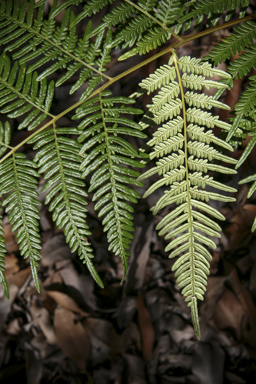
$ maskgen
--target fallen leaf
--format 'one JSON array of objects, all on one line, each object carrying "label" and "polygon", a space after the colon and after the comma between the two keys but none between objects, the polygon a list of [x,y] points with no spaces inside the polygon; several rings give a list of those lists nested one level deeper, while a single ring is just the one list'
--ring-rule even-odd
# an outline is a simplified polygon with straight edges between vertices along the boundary
[{"label": "fallen leaf", "polygon": [[138,313],[138,319],[139,327],[142,339],[142,352],[144,357],[147,362],[151,361],[154,343],[155,335],[150,315],[145,305],[144,298],[144,294],[142,293],[137,297],[136,304],[137,309]]},{"label": "fallen leaf", "polygon": [[56,336],[57,343],[66,356],[70,358],[80,369],[85,370],[85,365],[89,355],[90,351],[90,342],[89,338],[88,333],[85,329],[80,322],[76,322],[76,317],[74,313],[64,308],[59,307],[55,309],[54,316],[54,325]]},{"label": "fallen leaf", "polygon": [[30,311],[35,322],[36,321],[37,322],[41,329],[41,330],[46,338],[46,339],[49,344],[53,344],[53,345],[57,343],[56,338],[55,332],[53,326],[53,325],[50,319],[50,314],[49,312],[46,308],[42,307],[38,307],[34,302],[30,307]]},{"label": "fallen leaf", "polygon": [[46,293],[58,304],[62,306],[62,307],[71,311],[79,313],[83,316],[88,316],[88,313],[84,312],[83,310],[79,308],[75,301],[69,296],[66,294],[62,292],[57,291],[53,291],[47,290]]}]

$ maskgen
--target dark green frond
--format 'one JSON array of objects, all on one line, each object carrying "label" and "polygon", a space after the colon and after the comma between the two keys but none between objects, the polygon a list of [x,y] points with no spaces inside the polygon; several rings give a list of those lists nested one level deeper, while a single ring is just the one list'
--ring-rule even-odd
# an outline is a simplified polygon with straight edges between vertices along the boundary
[{"label": "dark green frond", "polygon": [[33,161],[27,160],[24,154],[19,153],[13,155],[0,164],[0,195],[5,196],[2,204],[8,213],[10,222],[12,226],[12,231],[17,231],[16,236],[21,255],[25,258],[29,257],[32,274],[37,290],[40,291],[37,269],[39,265],[41,245],[38,220],[40,219],[38,206],[42,204],[37,199],[38,178],[39,174],[35,169],[37,166]]},{"label": "dark green frond", "polygon": [[[227,139],[225,140],[229,141],[240,125],[240,123],[244,116],[246,117],[249,116],[254,118],[255,121],[255,117],[253,112],[255,108],[256,104],[256,76],[251,76],[250,78],[250,82],[249,86],[244,92],[241,97],[239,101],[235,106],[235,118],[233,122],[232,128],[228,134]],[[241,158],[237,166],[238,168],[242,163]],[[247,157],[249,153],[248,153],[246,157]],[[247,151],[244,152],[247,153]]]},{"label": "dark green frond", "polygon": [[224,40],[220,43],[213,49],[210,52],[205,59],[210,60],[216,65],[227,59],[230,59],[232,53],[234,55],[242,50],[242,51],[246,48],[251,46],[253,43],[253,41],[256,37],[256,23],[252,21],[248,21],[233,29],[234,31],[231,36]]},{"label": "dark green frond", "polygon": [[181,26],[184,22],[184,31],[187,31],[191,26],[194,19],[195,21],[194,28],[197,29],[203,21],[205,15],[207,15],[207,26],[209,27],[210,25],[214,26],[218,24],[220,18],[226,10],[225,21],[229,21],[232,16],[237,8],[241,6],[239,17],[243,17],[246,9],[250,3],[250,0],[232,0],[234,1],[226,0],[214,0],[216,1],[208,0],[200,0],[198,1],[194,1],[188,2],[189,7],[189,11],[183,16],[178,19],[178,22]]},{"label": "dark green frond", "polygon": [[239,77],[241,78],[247,74],[253,67],[256,71],[256,46],[250,46],[250,50],[245,52],[241,55],[239,59],[237,59],[233,62],[231,62],[228,68],[228,72],[231,74],[234,79],[236,79]]},{"label": "dark green frond", "polygon": [[84,6],[83,10],[76,18],[72,23],[71,26],[72,27],[79,23],[84,18],[89,16],[89,18],[92,14],[96,14],[98,12],[107,5],[113,3],[113,0],[90,0],[88,1],[87,1],[85,6]]},{"label": "dark green frond", "polygon": [[[79,78],[74,87],[75,90],[81,87],[87,79],[91,80],[94,73],[98,74],[98,83],[104,78],[105,65],[110,59],[107,52],[104,52],[106,45],[110,45],[111,35],[109,34],[106,42],[104,38],[105,25],[92,31],[92,23],[90,20],[82,38],[78,39],[76,32],[75,19],[74,13],[69,6],[71,4],[79,4],[80,0],[64,2],[57,8],[57,1],[54,0],[49,16],[49,20],[43,20],[43,14],[44,4],[42,3],[37,10],[37,19],[32,18],[35,5],[29,1],[28,15],[26,17],[26,2],[24,0],[20,8],[15,1],[15,6],[10,10],[6,4],[10,3],[5,0],[1,2],[0,15],[0,21],[3,21],[0,27],[0,43],[5,45],[5,51],[14,52],[12,56],[16,61],[18,59],[20,64],[31,63],[28,68],[27,72],[28,74],[47,65],[47,68],[36,78],[39,82],[58,70],[65,72],[55,85],[58,87],[74,75],[79,73]],[[92,1],[84,7],[88,10],[90,7],[89,15],[97,11],[104,6],[104,1]],[[65,9],[65,13],[61,25],[57,26],[55,16]],[[97,38],[93,44],[90,38],[97,34]],[[94,81],[94,86],[98,85]]]},{"label": "dark green frond", "polygon": [[48,85],[46,79],[39,82],[36,81],[37,73],[27,73],[25,64],[19,67],[17,60],[11,69],[10,60],[5,54],[2,54],[0,58],[0,113],[6,113],[9,118],[16,118],[21,116],[25,116],[23,121],[19,124],[18,129],[28,128],[26,129],[31,130],[36,128],[49,116],[53,116],[49,112],[54,94],[54,83],[52,80]]},{"label": "dark green frond", "polygon": [[1,218],[0,225],[0,283],[2,286],[5,295],[9,300],[9,291],[7,282],[5,276],[4,271],[5,273],[5,256],[7,252],[5,243],[4,234],[2,223],[2,215],[0,215],[0,220]]},{"label": "dark green frond", "polygon": [[156,9],[156,17],[161,20],[161,22],[165,25],[170,25],[174,24],[175,20],[176,20],[180,13],[180,9],[182,4],[181,1],[177,0],[164,0],[160,2],[159,3]]},{"label": "dark green frond", "polygon": [[56,128],[55,125],[51,128],[39,133],[32,138],[28,143],[35,143],[34,149],[39,150],[35,156],[35,160],[38,164],[39,170],[39,174],[43,174],[46,181],[41,192],[48,190],[45,200],[46,204],[50,203],[48,210],[52,212],[53,218],[59,228],[65,227],[64,234],[72,252],[78,251],[79,256],[87,266],[95,281],[103,288],[102,282],[95,269],[91,260],[93,251],[86,237],[91,234],[85,221],[87,211],[85,198],[87,194],[84,189],[85,185],[79,169],[81,158],[79,154],[81,147],[75,140],[64,136],[70,134],[79,134],[76,128]]},{"label": "dark green frond", "polygon": [[[136,203],[140,195],[134,190],[130,188],[127,184],[142,186],[141,182],[135,181],[139,174],[137,171],[131,169],[127,166],[137,167],[142,165],[133,157],[141,157],[139,153],[132,147],[130,143],[123,139],[119,134],[125,134],[142,138],[147,136],[141,132],[140,125],[128,119],[121,116],[124,113],[137,114],[143,111],[128,106],[134,103],[133,99],[121,97],[109,97],[110,93],[106,92],[86,102],[76,110],[76,114],[73,118],[83,118],[82,122],[78,125],[80,129],[85,129],[78,138],[78,142],[84,143],[79,152],[83,160],[79,168],[82,172],[83,177],[92,174],[91,178],[89,192],[94,192],[93,201],[97,201],[94,208],[99,211],[99,217],[104,216],[103,224],[109,243],[109,249],[115,254],[119,256],[122,260],[124,270],[123,275],[125,279],[127,271],[127,261],[130,254],[129,250],[133,235],[132,217],[133,207],[128,203]],[[127,108],[122,103],[128,104]],[[121,104],[118,108],[116,104]]]}]

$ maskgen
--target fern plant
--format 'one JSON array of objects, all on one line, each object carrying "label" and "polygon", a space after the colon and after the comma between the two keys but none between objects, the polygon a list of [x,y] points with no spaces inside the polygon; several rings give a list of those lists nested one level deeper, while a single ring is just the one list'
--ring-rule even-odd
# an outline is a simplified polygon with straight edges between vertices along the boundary
[{"label": "fern plant", "polygon": [[[255,13],[246,14],[250,0],[227,1],[147,0],[136,1],[92,0],[66,0],[59,5],[57,0],[53,1],[48,17],[44,16],[46,0],[33,1],[23,0],[0,0],[0,111],[4,118],[0,125],[0,191],[3,214],[8,214],[22,256],[29,259],[36,288],[40,289],[37,268],[39,264],[41,246],[39,224],[38,180],[44,180],[42,192],[47,191],[45,201],[57,226],[62,229],[72,252],[76,251],[98,284],[104,286],[93,264],[93,249],[90,245],[90,232],[86,220],[88,192],[93,192],[93,199],[109,243],[109,251],[121,258],[125,277],[128,269],[129,248],[133,237],[133,206],[141,196],[132,186],[143,187],[142,180],[155,174],[161,177],[144,193],[146,197],[162,186],[169,187],[152,209],[153,215],[168,205],[170,212],[157,224],[157,229],[167,240],[172,239],[166,247],[171,257],[179,256],[173,267],[178,284],[191,310],[196,335],[200,338],[197,303],[204,295],[211,256],[208,247],[216,247],[212,237],[219,237],[220,228],[215,219],[224,220],[223,216],[206,202],[211,199],[227,202],[233,201],[234,189],[218,182],[208,175],[208,170],[231,175],[248,155],[255,142],[255,78],[251,76],[251,83],[237,104],[229,123],[220,120],[211,110],[215,108],[230,109],[218,99],[224,90],[231,87],[235,78],[246,75],[255,65]],[[213,63],[186,56],[178,58],[176,49],[186,42],[239,23],[231,36],[216,46],[206,58]],[[171,55],[168,64],[163,65],[139,84],[141,89],[131,97],[115,96],[107,89],[115,82],[167,53]],[[159,48],[159,52],[111,79],[107,71],[113,53],[118,49],[123,51],[118,60],[125,60],[137,54],[142,55]],[[160,126],[147,145],[152,148],[148,159],[156,159],[156,165],[141,174],[137,170],[144,167],[147,153],[132,146],[126,137],[136,137],[141,140],[147,137],[143,132],[150,124]],[[55,116],[52,105],[55,89],[71,82],[69,94],[77,94],[78,101]],[[228,141],[240,140],[248,131],[253,137],[239,162],[223,153],[233,149]],[[146,113],[140,123],[134,122],[134,116],[144,113],[135,106],[135,95],[140,96],[144,93],[155,93]],[[8,287],[4,274],[4,257],[6,253],[2,225],[0,223],[0,279],[5,295],[9,298]],[[17,121],[16,128],[28,130],[26,138],[14,147],[10,119]],[[212,66],[241,51],[240,59],[230,63],[226,73]],[[73,127],[60,126],[58,121],[68,113],[72,115]],[[32,145],[36,156],[29,160],[21,150],[25,144]],[[90,19],[104,8],[109,10],[96,26]],[[213,127],[218,127],[227,132],[227,142],[214,135]],[[216,88],[215,96],[207,96],[201,90]],[[250,176],[245,181],[254,181],[250,194],[256,189],[256,176]],[[223,79],[217,82],[211,78],[216,75]],[[85,177],[89,177],[89,187],[85,183]],[[56,20],[63,12],[61,23]],[[220,192],[210,192],[214,187]]]}]

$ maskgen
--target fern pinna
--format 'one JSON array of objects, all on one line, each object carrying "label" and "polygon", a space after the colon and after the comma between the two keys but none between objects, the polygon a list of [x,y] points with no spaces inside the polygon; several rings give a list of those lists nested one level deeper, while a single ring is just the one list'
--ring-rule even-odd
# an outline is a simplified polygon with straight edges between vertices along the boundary
[{"label": "fern pinna", "polygon": [[[220,220],[225,220],[224,216],[216,209],[205,203],[211,199],[227,202],[236,199],[204,189],[208,186],[227,192],[235,192],[235,189],[213,180],[213,178],[203,174],[211,170],[227,174],[237,173],[232,168],[226,167],[216,161],[226,162],[232,164],[236,164],[236,160],[225,155],[210,145],[212,143],[229,150],[233,150],[230,145],[213,134],[212,129],[216,126],[228,131],[232,125],[219,120],[218,116],[214,116],[208,111],[214,106],[225,109],[229,107],[209,96],[195,92],[203,87],[227,87],[227,85],[205,78],[209,76],[218,75],[225,79],[231,77],[227,73],[213,68],[206,62],[188,57],[178,58],[174,50],[168,64],[163,66],[158,69],[140,84],[141,88],[149,94],[154,91],[159,90],[152,100],[152,104],[147,106],[149,111],[142,120],[141,124],[144,129],[152,122],[153,125],[163,123],[154,134],[148,145],[154,148],[150,154],[150,159],[157,158],[156,166],[140,176],[139,181],[158,173],[162,178],[154,183],[145,193],[144,197],[154,192],[158,187],[171,185],[170,187],[152,208],[153,214],[165,207],[174,203],[178,206],[164,217],[156,227],[160,235],[165,235],[166,240],[172,239],[165,249],[173,257],[180,256],[172,266],[179,288],[182,288],[182,294],[191,309],[192,318],[196,334],[200,339],[200,331],[198,317],[197,300],[203,300],[211,256],[208,247],[215,248],[215,243],[210,237],[220,237],[220,227],[209,215]],[[185,92],[185,88],[193,90]]]}]

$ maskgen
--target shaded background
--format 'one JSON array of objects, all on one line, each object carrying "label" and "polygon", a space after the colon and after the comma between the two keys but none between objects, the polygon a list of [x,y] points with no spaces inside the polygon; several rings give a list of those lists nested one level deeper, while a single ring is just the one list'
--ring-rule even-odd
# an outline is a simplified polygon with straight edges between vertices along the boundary
[{"label": "shaded background", "polygon": [[[247,200],[249,185],[238,186],[238,180],[256,171],[256,149],[251,154],[235,176],[212,175],[218,180],[238,189],[236,203],[230,204],[211,202],[227,219],[225,223],[219,223],[223,229],[220,239],[214,239],[217,247],[212,253],[211,272],[208,282],[206,297],[199,307],[202,341],[197,341],[192,327],[190,312],[178,290],[171,269],[173,262],[164,251],[166,241],[156,235],[155,226],[174,206],[167,207],[153,218],[150,209],[164,192],[160,189],[146,199],[140,199],[134,214],[135,231],[132,245],[129,271],[125,282],[121,287],[122,261],[108,252],[108,246],[101,222],[95,213],[91,194],[88,200],[88,224],[92,233],[89,239],[94,249],[94,264],[104,283],[104,290],[97,286],[76,254],[71,254],[62,230],[58,230],[53,222],[46,206],[42,205],[40,212],[40,225],[43,247],[39,275],[41,283],[41,294],[37,293],[32,280],[28,261],[21,258],[7,216],[4,216],[4,228],[8,254],[6,258],[6,275],[10,291],[10,300],[6,299],[0,289],[0,384],[12,382],[35,384],[95,383],[106,384],[182,383],[189,384],[255,384],[256,365],[256,236],[250,232],[256,212],[256,194]],[[128,96],[138,90],[138,83],[158,67],[168,62],[168,56],[162,56],[157,62],[153,62],[111,86],[112,94]],[[220,39],[229,35],[230,31],[222,30],[200,39],[185,44],[177,50],[178,56],[190,55],[203,58]],[[87,84],[73,95],[69,95],[69,89],[78,78],[73,77],[64,85],[55,90],[52,113],[56,115],[77,101]],[[118,50],[113,53],[107,74],[112,77],[139,63],[142,57],[135,57],[123,62],[116,62],[122,51]],[[235,81],[234,89],[224,92],[221,100],[233,108],[248,82],[248,77]],[[18,121],[12,121],[12,146],[24,139],[27,134],[16,130]],[[75,126],[69,114],[57,121],[60,126]],[[145,181],[145,188],[136,188],[141,195],[156,180],[157,176]],[[109,8],[105,8],[93,18],[93,26],[97,25]],[[137,107],[144,109],[151,99],[146,96],[138,100]],[[238,159],[242,153],[247,140],[231,155]],[[145,144],[142,140],[130,137],[130,142],[137,148]],[[215,114],[227,121],[229,113],[215,110]],[[33,158],[35,152],[28,146],[24,149],[28,158]],[[88,20],[84,19],[77,32],[82,35]],[[255,12],[255,0],[247,12]],[[51,1],[47,2],[45,18],[49,12]],[[51,76],[55,81],[61,76],[60,72]],[[154,132],[155,128],[149,128],[149,137]],[[225,70],[227,65],[223,63],[218,67]],[[0,114],[1,121],[5,121],[6,117]],[[41,194],[40,199],[43,203],[45,194]],[[154,164],[147,163],[145,170]],[[159,49],[149,54],[158,53]]]}]

